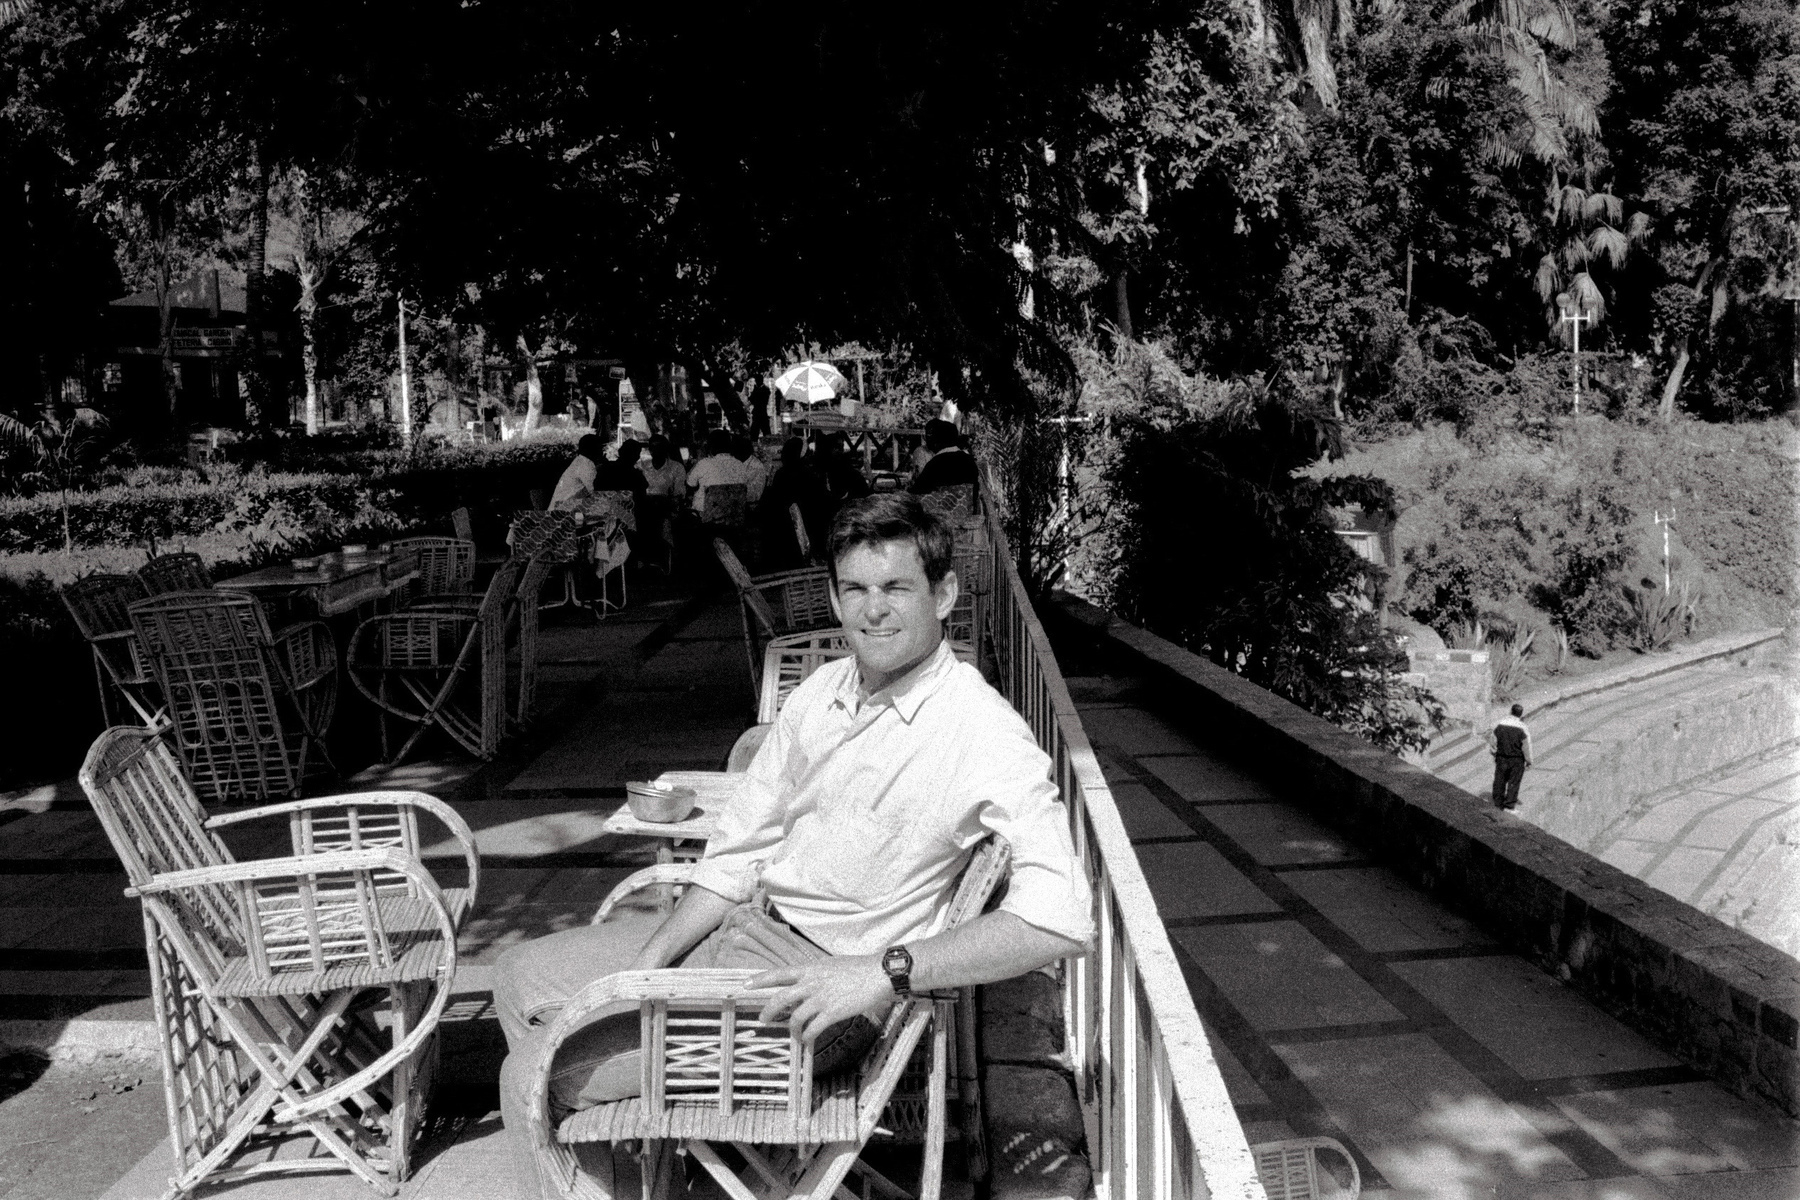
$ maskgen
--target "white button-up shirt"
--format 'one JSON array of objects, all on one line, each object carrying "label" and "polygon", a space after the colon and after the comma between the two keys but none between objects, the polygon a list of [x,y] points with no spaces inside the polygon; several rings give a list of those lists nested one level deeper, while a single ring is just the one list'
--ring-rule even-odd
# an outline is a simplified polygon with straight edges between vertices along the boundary
[{"label": "white button-up shirt", "polygon": [[749,901],[760,886],[786,920],[833,954],[868,954],[940,931],[967,852],[990,832],[1006,838],[1013,850],[1010,881],[1001,909],[1034,926],[1087,946],[1094,930],[1091,888],[1075,860],[1065,807],[1051,778],[1051,764],[1022,719],[972,666],[958,662],[945,642],[930,658],[889,687],[859,700],[859,671],[853,656],[827,663],[793,692],[747,773],[746,783],[724,812],[692,881],[732,901]]}]

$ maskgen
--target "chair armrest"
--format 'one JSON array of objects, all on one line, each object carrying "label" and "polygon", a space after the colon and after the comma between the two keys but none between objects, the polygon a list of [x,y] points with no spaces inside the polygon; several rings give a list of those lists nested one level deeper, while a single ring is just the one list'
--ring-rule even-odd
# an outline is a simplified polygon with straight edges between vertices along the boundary
[{"label": "chair armrest", "polygon": [[612,889],[604,899],[589,924],[602,924],[617,905],[630,895],[654,886],[686,884],[690,882],[694,863],[672,863],[657,865],[642,869],[628,876]]},{"label": "chair armrest", "polygon": [[744,772],[693,770],[670,770],[657,775],[656,782],[666,782],[674,786],[688,787],[694,790],[698,801],[720,803],[729,802],[738,796],[747,778]]},{"label": "chair armrest", "polygon": [[442,823],[458,843],[468,868],[469,880],[467,900],[459,917],[474,908],[478,894],[480,867],[478,850],[472,832],[464,819],[448,804],[428,794],[412,791],[377,791],[284,802],[239,812],[222,813],[207,820],[206,827],[212,829],[263,818],[338,808],[407,807],[424,810]]},{"label": "chair armrest", "polygon": [[295,856],[228,863],[157,874],[144,884],[127,887],[124,894],[136,897],[154,896],[195,887],[329,874],[384,870],[410,875],[423,872],[413,860],[391,849],[340,851],[308,856]]},{"label": "chair armrest", "polygon": [[757,587],[782,586],[794,581],[802,580],[809,581],[821,578],[829,579],[829,570],[824,567],[805,567],[770,573],[753,577],[752,582]]}]

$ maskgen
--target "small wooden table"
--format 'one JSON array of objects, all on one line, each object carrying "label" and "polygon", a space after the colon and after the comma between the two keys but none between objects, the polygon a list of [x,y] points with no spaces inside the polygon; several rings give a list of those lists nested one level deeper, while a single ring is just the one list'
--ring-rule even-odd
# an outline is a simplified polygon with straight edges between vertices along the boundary
[{"label": "small wooden table", "polygon": [[416,553],[375,551],[351,556],[341,551],[321,556],[320,566],[314,570],[297,570],[289,563],[274,565],[218,583],[219,589],[249,592],[265,602],[310,606],[319,618],[328,618],[354,611],[362,606],[389,598],[419,576],[419,568]]},{"label": "small wooden table", "polygon": [[[602,830],[607,833],[657,838],[656,854],[658,864],[674,863],[678,856],[691,861],[699,859],[705,844],[716,833],[721,809],[732,800],[745,777],[741,774],[711,771],[668,771],[658,777],[658,781],[694,788],[696,795],[696,809],[683,821],[658,823],[641,821],[632,814],[627,801],[603,822]],[[673,910],[672,888],[659,886],[659,910],[665,913]]]}]

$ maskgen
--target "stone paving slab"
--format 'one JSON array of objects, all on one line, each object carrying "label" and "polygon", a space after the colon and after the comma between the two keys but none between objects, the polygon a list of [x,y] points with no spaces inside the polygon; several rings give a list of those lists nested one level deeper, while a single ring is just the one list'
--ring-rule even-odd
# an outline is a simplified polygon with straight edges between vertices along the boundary
[{"label": "stone paving slab", "polygon": [[1398,963],[1391,968],[1439,1008],[1462,1029],[1529,1080],[1678,1066],[1676,1061],[1530,964],[1508,954],[1481,957]]},{"label": "stone paving slab", "polygon": [[1402,1020],[1403,1015],[1298,923],[1284,921],[1253,924],[1170,929],[1171,936],[1259,1030],[1269,1031]]},{"label": "stone paving slab", "polygon": [[1280,907],[1231,866],[1211,847],[1196,843],[1154,844],[1140,846],[1137,852],[1151,890],[1166,921],[1261,913],[1280,913]]},{"label": "stone paving slab", "polygon": [[1206,817],[1264,865],[1313,864],[1341,862],[1362,859],[1362,853],[1334,832],[1289,806],[1278,804],[1216,805],[1207,809]]},{"label": "stone paving slab", "polygon": [[1286,882],[1366,949],[1378,953],[1489,945],[1492,941],[1466,921],[1430,903],[1387,870],[1376,867],[1353,867],[1291,874]]},{"label": "stone paving slab", "polygon": [[1143,766],[1192,804],[1276,799],[1275,792],[1249,775],[1211,757],[1188,754],[1145,756],[1140,760]]}]

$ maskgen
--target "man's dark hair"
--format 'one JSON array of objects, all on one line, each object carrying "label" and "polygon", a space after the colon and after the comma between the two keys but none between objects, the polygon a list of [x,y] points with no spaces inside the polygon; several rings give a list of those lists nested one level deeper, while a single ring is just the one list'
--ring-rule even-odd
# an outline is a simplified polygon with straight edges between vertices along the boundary
[{"label": "man's dark hair", "polygon": [[720,428],[709,431],[705,441],[704,451],[707,456],[722,454],[729,454],[731,450],[731,434],[727,431]]},{"label": "man's dark hair", "polygon": [[590,433],[584,435],[578,440],[576,451],[578,455],[584,456],[597,463],[602,460],[604,452],[604,440],[597,434]]},{"label": "man's dark hair", "polygon": [[634,439],[627,438],[619,444],[617,455],[617,462],[634,468],[637,464],[643,449],[642,445]]},{"label": "man's dark hair", "polygon": [[953,533],[947,524],[924,507],[917,497],[907,492],[877,494],[847,502],[838,511],[827,540],[828,561],[834,586],[837,578],[836,566],[841,557],[855,547],[907,540],[912,542],[918,550],[928,582],[934,586],[943,580],[951,567],[953,548]]},{"label": "man's dark hair", "polygon": [[924,437],[924,445],[927,450],[934,452],[958,445],[960,441],[959,434],[954,424],[948,421],[933,418],[926,423]]},{"label": "man's dark hair", "polygon": [[805,445],[803,439],[796,437],[791,437],[784,442],[781,452],[781,462],[785,465],[791,465],[799,463],[805,455]]},{"label": "man's dark hair", "polygon": [[754,452],[753,444],[748,436],[743,434],[734,434],[731,439],[730,448],[731,454],[740,461],[747,462]]},{"label": "man's dark hair", "polygon": [[1515,717],[1522,718],[1524,713],[1524,706],[1520,703],[1514,703],[1511,707],[1511,715]]}]

